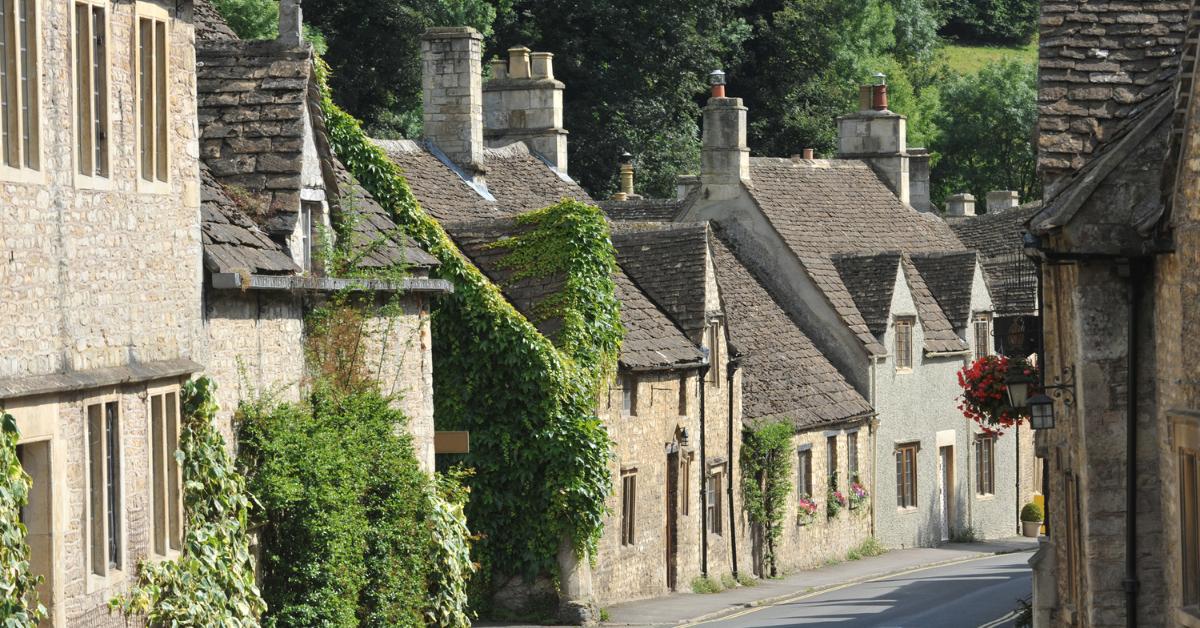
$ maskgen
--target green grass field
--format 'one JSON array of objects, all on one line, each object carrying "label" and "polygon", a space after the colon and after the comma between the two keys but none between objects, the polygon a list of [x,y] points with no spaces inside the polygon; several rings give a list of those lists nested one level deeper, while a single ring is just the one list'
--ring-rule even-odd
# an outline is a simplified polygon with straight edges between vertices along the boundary
[{"label": "green grass field", "polygon": [[945,49],[948,56],[948,63],[951,68],[961,73],[971,73],[979,70],[989,61],[997,61],[1006,56],[1020,58],[1030,63],[1036,63],[1038,52],[1038,43],[1036,39],[1026,46],[1016,47],[973,46],[955,44],[947,45]]}]

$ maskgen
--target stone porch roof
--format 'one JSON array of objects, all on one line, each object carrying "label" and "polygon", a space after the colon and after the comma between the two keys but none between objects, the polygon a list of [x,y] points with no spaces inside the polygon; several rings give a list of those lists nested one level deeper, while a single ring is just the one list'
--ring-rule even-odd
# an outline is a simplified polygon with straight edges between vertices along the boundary
[{"label": "stone porch roof", "polygon": [[742,411],[744,424],[752,426],[760,421],[787,418],[798,429],[807,429],[854,418],[868,416],[874,411],[867,401],[848,383],[787,314],[784,308],[762,281],[738,260],[731,244],[717,234],[712,239],[712,255],[723,299],[730,342],[742,351]]}]

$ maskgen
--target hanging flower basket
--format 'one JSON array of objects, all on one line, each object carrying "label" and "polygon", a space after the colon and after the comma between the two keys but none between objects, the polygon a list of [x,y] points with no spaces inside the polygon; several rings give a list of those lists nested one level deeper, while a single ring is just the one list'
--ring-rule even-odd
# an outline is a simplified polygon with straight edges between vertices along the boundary
[{"label": "hanging flower basket", "polygon": [[1027,409],[1015,408],[1010,405],[1005,382],[1010,372],[1022,374],[1034,380],[1030,385],[1029,395],[1036,395],[1040,386],[1037,368],[1024,358],[999,356],[986,356],[975,361],[958,372],[959,384],[963,389],[959,407],[966,417],[976,422],[985,433],[999,436],[1019,423],[1029,415]]},{"label": "hanging flower basket", "polygon": [[847,503],[846,497],[839,491],[831,487],[828,491],[827,498],[827,517],[830,519],[834,518],[846,507]]},{"label": "hanging flower basket", "polygon": [[869,494],[866,488],[860,483],[855,480],[850,487],[848,496],[849,506],[852,510],[858,510],[859,516],[865,516],[867,510],[863,507],[869,502]]},{"label": "hanging flower basket", "polygon": [[818,504],[806,494],[798,500],[798,525],[806,525],[812,522],[818,510]]}]

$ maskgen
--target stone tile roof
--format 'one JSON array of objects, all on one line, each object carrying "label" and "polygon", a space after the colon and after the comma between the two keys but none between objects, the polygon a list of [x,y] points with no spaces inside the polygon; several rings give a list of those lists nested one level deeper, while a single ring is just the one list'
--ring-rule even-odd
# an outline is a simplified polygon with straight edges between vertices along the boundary
[{"label": "stone tile roof", "polygon": [[971,312],[971,293],[978,256],[973,250],[947,253],[912,253],[910,257],[947,319],[956,330],[966,328]]},{"label": "stone tile roof", "polygon": [[[943,220],[931,214],[917,212],[897,199],[888,187],[865,162],[857,160],[796,160],[776,158],[751,158],[751,179],[747,190],[842,318],[872,355],[883,355],[886,351],[871,332],[832,261],[831,255],[853,252],[874,253],[899,249],[902,253],[963,251],[964,247]],[[935,327],[950,326],[931,296],[929,315],[941,319],[931,321]],[[949,337],[932,342],[936,347],[955,343]],[[926,350],[935,352],[943,349],[931,349],[927,342]],[[934,336],[944,335],[935,330]]]},{"label": "stone tile roof", "polygon": [[237,39],[237,35],[229,28],[225,20],[207,0],[194,0],[193,18],[196,41],[228,40]]},{"label": "stone tile roof", "polygon": [[1179,66],[1190,2],[1184,1],[1132,2],[1126,0],[1048,0],[1043,4],[1040,21],[1038,110],[1039,114],[1038,154],[1039,170],[1072,171],[1082,167],[1099,147],[1110,140],[1117,126],[1144,102],[1171,89]]},{"label": "stone tile roof", "polygon": [[[563,325],[562,318],[556,317],[540,320],[537,309],[540,304],[563,288],[565,278],[561,273],[550,277],[512,280],[514,271],[503,266],[501,260],[508,253],[504,248],[487,246],[521,232],[513,216],[442,224],[464,254],[494,283],[499,286],[506,299],[539,329],[543,335],[552,340]],[[704,355],[637,286],[623,271],[619,270],[613,277],[617,297],[621,304],[621,320],[626,329],[626,338],[621,350],[620,363],[624,368],[639,369],[669,368],[703,361]]]},{"label": "stone tile roof", "polygon": [[438,221],[463,221],[499,217],[543,208],[557,203],[564,198],[573,198],[590,204],[593,200],[573,181],[563,177],[520,142],[498,149],[484,148],[484,162],[489,171],[486,176],[487,191],[495,200],[487,200],[449,166],[431,152],[423,141],[407,140],[374,140],[403,171],[407,184],[423,209]]},{"label": "stone tile roof", "polygon": [[200,165],[201,183],[201,225],[205,267],[212,273],[289,274],[300,270],[278,242],[274,241],[243,213],[237,209],[223,187],[214,179],[203,161]]},{"label": "stone tile roof", "polygon": [[340,161],[332,158],[337,185],[332,194],[335,217],[352,216],[347,225],[351,233],[352,245],[359,267],[380,269],[400,265],[427,267],[440,266],[440,261],[419,247],[417,243],[399,230],[386,211],[367,191],[355,182],[350,174]]},{"label": "stone tile roof", "polygon": [[894,288],[901,257],[900,251],[886,251],[878,253],[845,253],[832,256],[832,261],[871,333],[878,337],[886,331],[889,321]]},{"label": "stone tile roof", "polygon": [[924,339],[923,345],[925,353],[941,353],[965,351],[969,350],[969,345],[957,335],[919,272],[906,254],[902,264],[916,308]]},{"label": "stone tile roof", "polygon": [[1023,254],[1022,231],[1026,230],[1026,223],[1041,210],[1042,204],[1040,200],[1016,207],[977,216],[960,218],[949,225],[965,246],[979,253],[984,271],[987,277],[997,316],[1030,315],[1036,312],[1036,267],[1028,257]]},{"label": "stone tile roof", "polygon": [[708,223],[672,223],[657,225],[617,223],[612,226],[612,240],[617,252],[618,263],[658,305],[665,310],[694,343],[701,344],[706,327],[706,285],[708,254]]},{"label": "stone tile roof", "polygon": [[621,304],[620,315],[627,332],[621,348],[620,363],[622,367],[630,369],[642,369],[665,368],[685,364],[694,364],[704,361],[706,356],[684,334],[633,282],[625,272],[617,272],[613,277],[617,298]]},{"label": "stone tile roof", "polygon": [[782,305],[761,281],[738,260],[730,244],[716,234],[712,241],[712,255],[724,303],[730,341],[742,351],[742,421],[749,426],[763,420],[788,418],[799,430],[870,414],[873,409],[860,394],[854,390],[786,313]]},{"label": "stone tile roof", "polygon": [[201,154],[215,178],[223,183],[261,192],[267,197],[273,216],[265,225],[271,233],[292,233],[297,220],[300,202],[307,92],[312,63],[312,45],[286,46],[274,40],[207,40],[196,43],[198,114]]},{"label": "stone tile roof", "polygon": [[642,199],[621,201],[615,200],[600,201],[596,203],[612,221],[638,222],[670,222],[683,213],[695,200],[697,194],[690,194],[688,198],[680,199]]}]

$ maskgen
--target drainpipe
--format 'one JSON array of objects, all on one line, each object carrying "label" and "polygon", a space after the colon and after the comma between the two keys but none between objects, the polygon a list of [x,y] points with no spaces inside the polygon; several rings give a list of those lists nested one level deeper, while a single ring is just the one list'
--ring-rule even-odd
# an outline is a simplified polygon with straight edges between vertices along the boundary
[{"label": "drainpipe", "polygon": [[705,419],[706,399],[706,380],[710,365],[706,363],[700,370],[699,384],[700,398],[700,462],[699,469],[700,481],[699,485],[702,497],[701,524],[701,574],[703,578],[708,578],[707,565],[707,511],[708,499],[706,470],[707,472]]},{"label": "drainpipe", "polygon": [[733,443],[734,423],[734,374],[741,366],[738,360],[728,362],[727,375],[728,384],[727,395],[729,399],[728,406],[728,455],[730,472],[727,484],[727,492],[729,508],[729,530],[732,560],[732,571],[735,582],[737,581],[738,573],[736,542],[736,514],[734,504],[733,475],[734,455]]},{"label": "drainpipe", "polygon": [[[1015,485],[1016,519],[1017,534],[1022,535],[1022,526],[1020,518],[1021,503],[1020,476],[1021,469],[1020,464],[1020,424],[1016,423],[1016,481]],[[993,451],[993,456],[996,454]]]},{"label": "drainpipe", "polygon": [[[871,421],[871,496],[878,496],[877,475],[879,452],[877,446],[879,422],[878,411]],[[872,358],[869,362],[870,374],[870,405],[877,410],[876,400],[877,388],[876,380],[878,368],[878,360]],[[871,536],[877,538],[876,519],[876,505],[878,500],[875,498],[870,500],[871,508],[870,514],[871,520]]]},{"label": "drainpipe", "polygon": [[1126,529],[1126,571],[1123,583],[1126,597],[1126,628],[1137,628],[1137,594],[1140,587],[1136,572],[1136,500],[1137,462],[1137,353],[1138,302],[1140,297],[1139,284],[1145,272],[1137,260],[1117,259],[1118,275],[1128,280],[1127,392],[1127,407]]}]

